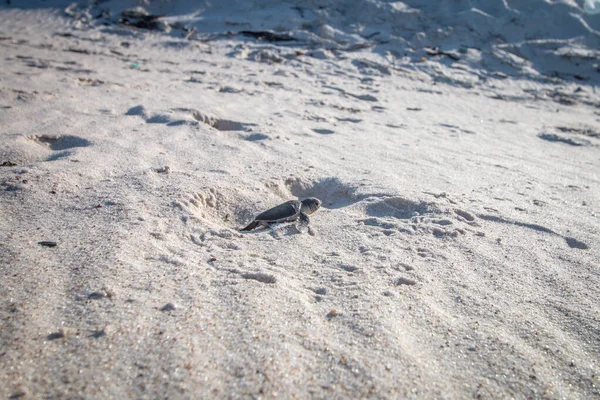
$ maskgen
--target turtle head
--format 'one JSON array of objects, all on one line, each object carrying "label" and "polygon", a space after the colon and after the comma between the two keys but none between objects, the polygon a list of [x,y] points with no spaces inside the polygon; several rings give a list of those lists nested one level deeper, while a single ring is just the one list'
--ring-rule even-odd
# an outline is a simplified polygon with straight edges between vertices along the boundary
[{"label": "turtle head", "polygon": [[311,198],[307,198],[303,200],[302,199],[301,211],[309,215],[312,214],[317,211],[320,207],[322,203],[319,199],[312,197]]}]

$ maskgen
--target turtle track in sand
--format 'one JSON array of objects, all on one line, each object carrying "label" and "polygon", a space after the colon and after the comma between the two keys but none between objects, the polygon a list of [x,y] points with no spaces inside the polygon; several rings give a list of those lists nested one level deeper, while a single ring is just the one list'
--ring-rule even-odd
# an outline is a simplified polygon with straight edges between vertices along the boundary
[{"label": "turtle track in sand", "polygon": [[384,192],[379,189],[373,189],[361,184],[354,185],[346,183],[335,177],[328,177],[316,180],[308,180],[300,178],[289,178],[267,184],[268,188],[280,196],[297,197],[301,198],[310,197],[319,198],[323,203],[322,207],[333,211],[338,210],[351,217],[360,225],[364,225],[370,228],[380,229],[386,236],[397,234],[420,234],[427,233],[439,238],[448,237],[454,238],[464,234],[473,226],[478,226],[474,216],[470,213],[447,205],[442,202],[429,202]]}]

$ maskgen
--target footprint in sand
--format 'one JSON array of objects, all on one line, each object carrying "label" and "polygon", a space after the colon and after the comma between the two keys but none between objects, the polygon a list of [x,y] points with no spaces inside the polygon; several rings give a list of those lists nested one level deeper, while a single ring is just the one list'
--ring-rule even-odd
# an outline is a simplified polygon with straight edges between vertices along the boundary
[{"label": "footprint in sand", "polygon": [[247,131],[254,127],[258,124],[249,123],[245,123],[224,119],[220,119],[206,114],[196,110],[193,114],[193,118],[198,121],[208,125],[220,131]]},{"label": "footprint in sand", "polygon": [[[125,115],[130,116],[138,116],[145,120],[147,124],[164,124],[168,126],[195,125],[202,123],[207,125],[220,131],[250,131],[258,124],[240,122],[226,119],[220,119],[197,110],[185,108],[174,108],[162,113],[150,113],[145,106],[139,105],[128,109]],[[257,136],[252,140],[260,140]]]},{"label": "footprint in sand", "polygon": [[66,150],[77,147],[86,147],[91,145],[91,142],[86,139],[75,136],[65,135],[67,136],[57,136],[42,135],[38,136],[35,136],[30,139],[36,142],[41,145],[49,147],[52,151],[59,151]]},{"label": "footprint in sand", "polygon": [[8,155],[11,159],[22,161],[54,161],[68,156],[73,153],[72,149],[82,147],[87,147],[93,144],[88,140],[77,136],[67,135],[61,136],[39,135],[21,139],[17,139],[14,143],[10,143],[8,147],[9,150]]},{"label": "footprint in sand", "polygon": [[252,134],[244,136],[243,137],[244,140],[253,142],[256,141],[261,141],[266,140],[271,138],[267,135],[262,133],[252,133]]}]

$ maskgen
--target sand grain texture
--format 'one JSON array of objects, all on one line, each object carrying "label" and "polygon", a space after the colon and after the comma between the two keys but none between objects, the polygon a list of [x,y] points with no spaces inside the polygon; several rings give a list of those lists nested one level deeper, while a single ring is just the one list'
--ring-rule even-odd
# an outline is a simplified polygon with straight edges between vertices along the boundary
[{"label": "sand grain texture", "polygon": [[[428,9],[449,26],[459,26],[457,13],[480,31],[478,36],[468,29],[445,35],[430,27],[421,35],[402,35],[390,28],[402,21],[407,32],[424,27],[419,2],[363,2],[364,8],[341,15],[334,1],[319,14],[292,2],[257,2],[272,7],[263,9],[238,4],[227,18],[223,8],[205,6],[203,23],[193,19],[188,2],[154,2],[153,13],[166,14],[171,33],[117,24],[118,1],[104,3],[104,19],[87,18],[99,9],[1,6],[0,18],[0,398],[592,398],[600,396],[600,313],[599,292],[600,144],[597,85],[597,17],[586,16],[573,2],[543,3],[548,36],[559,22],[568,27],[558,49],[532,40],[523,42],[505,24],[526,20],[528,9]],[[292,198],[319,197],[324,206],[311,217],[311,233],[299,234],[291,223],[248,233],[237,232],[258,213]],[[505,44],[475,48],[484,42],[506,29]],[[228,31],[276,32],[276,21],[287,21],[279,34],[224,34]],[[388,52],[393,46],[418,49],[410,56]],[[391,20],[376,20],[376,7],[384,7]],[[347,19],[364,15],[362,33]],[[196,27],[182,33],[176,15]]]}]

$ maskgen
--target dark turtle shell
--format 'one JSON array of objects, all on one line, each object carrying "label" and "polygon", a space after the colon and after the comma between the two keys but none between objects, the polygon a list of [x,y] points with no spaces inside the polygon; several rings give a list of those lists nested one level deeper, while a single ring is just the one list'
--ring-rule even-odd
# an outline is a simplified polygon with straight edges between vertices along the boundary
[{"label": "dark turtle shell", "polygon": [[255,221],[276,221],[283,220],[297,216],[300,211],[301,203],[297,200],[291,200],[270,209],[256,216]]}]

